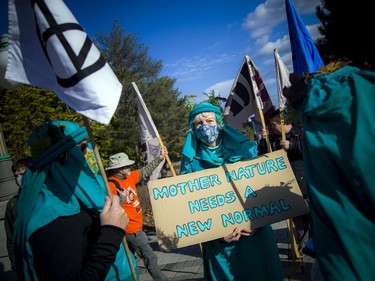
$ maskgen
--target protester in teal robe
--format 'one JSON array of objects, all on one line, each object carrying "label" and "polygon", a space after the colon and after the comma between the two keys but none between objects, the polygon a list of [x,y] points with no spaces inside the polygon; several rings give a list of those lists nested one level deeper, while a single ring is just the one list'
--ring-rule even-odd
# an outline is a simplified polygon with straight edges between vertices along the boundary
[{"label": "protester in teal robe", "polygon": [[[205,280],[229,280],[264,281],[283,280],[283,276],[273,229],[269,225],[258,229],[250,234],[245,230],[234,232],[224,238],[202,243]],[[189,123],[190,129],[186,137],[182,152],[183,156],[181,163],[180,173],[185,174],[216,167],[243,160],[247,160],[257,156],[257,143],[249,139],[237,130],[226,125],[221,122],[221,109],[209,103],[202,103],[195,106],[189,115]],[[198,114],[199,121],[195,120]]]},{"label": "protester in teal robe", "polygon": [[306,180],[310,195],[310,206],[314,247],[318,264],[325,281],[352,281],[356,280],[367,281],[375,280],[375,174],[374,170],[375,152],[374,142],[375,136],[375,73],[350,66],[346,66],[328,74],[315,74],[307,83],[307,95],[303,102],[300,112],[305,131],[303,147]]},{"label": "protester in teal robe", "polygon": [[[78,145],[87,138],[88,134],[85,128],[71,122],[61,120],[46,123],[33,131],[29,138],[29,142],[33,159],[33,163],[22,178],[22,191],[18,202],[17,217],[14,226],[14,231],[16,250],[20,259],[16,262],[21,275],[19,275],[22,280],[38,280],[35,268],[34,254],[30,244],[30,239],[35,232],[62,217],[67,217],[79,214],[82,208],[97,216],[102,210],[107,193],[101,175],[95,174],[96,170],[91,169]],[[104,280],[123,281],[133,280],[130,266],[123,245],[121,245],[115,257],[115,261],[110,267]],[[96,273],[94,266],[88,270],[96,278],[90,280],[101,280],[98,272],[103,268],[106,261],[98,259],[99,250],[90,259],[99,261],[95,263],[99,269]],[[114,247],[102,244],[101,251],[106,250],[107,255],[112,254]],[[68,262],[67,258],[72,260],[77,257],[65,257],[62,252],[60,261]],[[130,253],[134,265],[136,265],[134,256]],[[63,269],[66,264],[56,264]],[[82,249],[77,248],[77,256]],[[89,243],[82,240],[82,245]],[[134,267],[137,274],[138,268]]]}]

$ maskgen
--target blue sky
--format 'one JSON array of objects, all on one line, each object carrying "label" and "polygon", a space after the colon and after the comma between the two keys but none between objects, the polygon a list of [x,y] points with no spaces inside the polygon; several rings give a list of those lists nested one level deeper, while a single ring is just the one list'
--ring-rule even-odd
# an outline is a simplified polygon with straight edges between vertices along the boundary
[{"label": "blue sky", "polygon": [[[194,94],[198,96],[196,100],[198,102],[203,98],[202,93],[214,89],[216,93],[222,97],[228,97],[231,87],[243,61],[245,55],[250,56],[259,70],[275,106],[278,107],[273,49],[277,48],[284,62],[293,73],[284,0],[195,0],[183,1],[161,0],[130,1],[108,0],[104,1],[92,0],[66,0],[65,2],[80,24],[86,31],[91,38],[95,33],[109,32],[115,19],[128,32],[138,35],[138,42],[146,46],[151,57],[163,61],[163,68],[161,74],[176,79],[176,85],[182,96]],[[315,14],[315,7],[320,4],[320,0],[292,0],[314,40],[320,36],[316,26],[320,23]],[[0,4],[0,33],[7,33],[7,0],[2,0]]]}]

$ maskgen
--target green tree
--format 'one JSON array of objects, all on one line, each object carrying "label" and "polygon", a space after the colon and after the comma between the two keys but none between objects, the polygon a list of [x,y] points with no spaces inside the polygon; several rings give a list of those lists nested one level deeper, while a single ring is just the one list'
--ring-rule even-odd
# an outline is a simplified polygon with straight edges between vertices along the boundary
[{"label": "green tree", "polygon": [[375,46],[375,42],[372,38],[373,18],[373,13],[372,2],[367,0],[350,1],[348,0],[339,1],[333,0],[322,0],[317,9],[316,13],[321,22],[319,30],[323,37],[316,42],[317,47],[325,63],[327,64],[333,61],[346,60],[352,61],[354,65],[362,69],[375,70],[375,56],[374,52]]},{"label": "green tree", "polygon": [[[179,98],[180,93],[174,86],[176,80],[165,77],[158,77],[162,67],[162,61],[151,58],[146,47],[138,42],[137,36],[129,33],[125,33],[123,28],[115,21],[110,32],[96,35],[93,40],[111,67],[122,84],[123,89],[117,109],[109,125],[94,122],[92,130],[104,167],[110,155],[122,151],[127,152],[131,158],[139,159],[140,133],[137,106],[137,98],[131,82],[136,82],[142,94],[164,144],[168,147],[170,157],[173,162],[179,160],[184,138],[187,130],[187,118],[188,110],[185,106],[185,98]],[[79,123],[83,125],[82,116],[70,108],[53,93],[48,90],[25,85],[21,85],[13,89],[0,89],[0,120],[6,141],[8,152],[16,158],[28,155],[27,139],[32,130],[46,121],[62,119]]]},{"label": "green tree", "polygon": [[217,100],[217,95],[214,89],[211,89],[208,93],[206,92],[202,93],[208,98],[204,101],[207,102],[208,102],[212,104],[221,108],[221,105],[218,99]]},{"label": "green tree", "polygon": [[165,146],[167,146],[169,153],[169,157],[174,160],[179,160],[181,156],[180,153],[188,128],[188,111],[184,104],[184,99],[179,98],[180,93],[175,89],[173,87],[175,81],[167,77],[162,77],[157,79],[154,83],[140,83],[140,90],[145,103],[150,112],[150,114],[161,137]]},{"label": "green tree", "polygon": [[12,89],[0,89],[0,121],[4,135],[8,152],[13,158],[17,159],[30,154],[27,145],[27,140],[32,130],[45,122],[49,120],[65,120],[82,123],[82,117],[63,102],[51,91],[26,85],[21,85]]},{"label": "green tree", "polygon": [[[111,154],[124,151],[131,157],[139,160],[140,133],[137,106],[137,101],[136,94],[131,83],[135,82],[140,90],[145,102],[159,133],[168,149],[172,160],[178,160],[182,145],[181,134],[184,130],[184,122],[175,122],[186,116],[186,110],[183,101],[179,99],[179,93],[174,87],[175,80],[165,77],[157,78],[162,68],[162,62],[151,58],[148,54],[148,50],[144,45],[137,42],[137,36],[129,33],[125,33],[123,28],[115,21],[111,31],[107,33],[96,35],[94,41],[101,51],[103,55],[109,62],[113,70],[123,86],[123,90],[119,104],[110,125],[96,130],[96,135],[101,154],[108,158]],[[108,144],[108,139],[112,139],[112,143]]]}]

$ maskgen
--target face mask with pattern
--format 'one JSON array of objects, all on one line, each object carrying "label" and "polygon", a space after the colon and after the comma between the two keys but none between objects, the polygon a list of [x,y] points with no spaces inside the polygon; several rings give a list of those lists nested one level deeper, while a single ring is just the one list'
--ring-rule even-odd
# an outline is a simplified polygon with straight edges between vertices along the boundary
[{"label": "face mask with pattern", "polygon": [[206,124],[202,124],[199,128],[195,128],[195,133],[197,138],[203,143],[208,146],[215,142],[217,140],[219,133],[219,128],[217,125],[213,126],[208,125]]}]

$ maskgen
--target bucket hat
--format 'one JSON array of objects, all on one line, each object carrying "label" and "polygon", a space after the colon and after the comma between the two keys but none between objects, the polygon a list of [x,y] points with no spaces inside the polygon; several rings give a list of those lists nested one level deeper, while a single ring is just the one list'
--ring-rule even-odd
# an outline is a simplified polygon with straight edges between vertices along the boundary
[{"label": "bucket hat", "polygon": [[108,170],[119,168],[126,166],[129,166],[135,163],[135,161],[129,159],[128,155],[122,152],[111,156],[110,155],[108,167],[105,169]]}]

